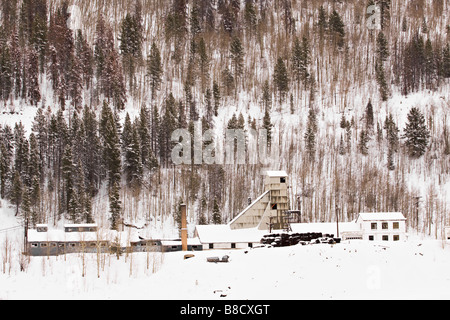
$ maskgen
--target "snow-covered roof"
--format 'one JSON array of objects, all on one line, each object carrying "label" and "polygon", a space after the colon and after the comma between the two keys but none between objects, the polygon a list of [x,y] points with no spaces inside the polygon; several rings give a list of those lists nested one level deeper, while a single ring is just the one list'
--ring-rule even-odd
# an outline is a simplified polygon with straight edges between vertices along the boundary
[{"label": "snow-covered roof", "polygon": [[94,232],[66,232],[60,229],[51,229],[46,232],[39,232],[34,229],[28,229],[28,242],[86,242],[109,241],[114,241],[118,238],[121,244],[125,246],[128,245],[128,242],[136,241],[139,239],[136,231],[119,232],[112,230],[102,230]]},{"label": "snow-covered roof", "polygon": [[66,224],[65,223],[64,228],[82,228],[97,227],[97,224]]},{"label": "snow-covered roof", "polygon": [[229,225],[200,225],[196,227],[198,237],[201,243],[253,243],[260,242],[263,236],[269,232],[255,228],[245,229],[232,230]]},{"label": "snow-covered roof", "polygon": [[[161,244],[164,246],[169,246],[182,245],[182,241],[180,240],[161,240]],[[190,245],[200,245],[201,243],[198,238],[188,238],[187,240],[187,244]]]},{"label": "snow-covered roof", "polygon": [[406,220],[406,219],[402,213],[398,212],[374,212],[372,213],[360,213],[358,219],[360,219],[364,221],[371,221],[390,220]]},{"label": "snow-covered roof", "polygon": [[288,175],[286,171],[267,171],[266,174],[267,176],[272,177],[287,177]]}]

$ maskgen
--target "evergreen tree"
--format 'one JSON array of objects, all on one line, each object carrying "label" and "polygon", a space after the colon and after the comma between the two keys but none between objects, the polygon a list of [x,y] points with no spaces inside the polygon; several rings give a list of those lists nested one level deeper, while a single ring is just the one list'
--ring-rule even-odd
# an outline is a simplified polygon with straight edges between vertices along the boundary
[{"label": "evergreen tree", "polygon": [[371,100],[369,100],[369,102],[366,108],[365,121],[366,119],[366,130],[368,134],[372,134],[374,131],[374,119],[373,106],[371,102]]},{"label": "evergreen tree", "polygon": [[367,156],[368,154],[368,142],[370,141],[370,137],[366,130],[361,130],[360,135],[360,137],[358,147],[359,151],[362,155]]},{"label": "evergreen tree", "polygon": [[272,107],[272,95],[270,89],[269,81],[267,79],[264,83],[263,87],[262,98],[262,103],[264,110],[268,110],[270,111]]},{"label": "evergreen tree", "polygon": [[264,128],[267,132],[267,136],[268,148],[270,149],[272,142],[272,135],[273,123],[272,125],[269,109],[266,109],[265,114],[263,120],[263,130]]},{"label": "evergreen tree", "polygon": [[213,90],[212,90],[214,101],[214,115],[217,116],[218,116],[218,111],[220,106],[221,98],[220,90],[219,86],[215,80],[213,83]]},{"label": "evergreen tree", "polygon": [[125,68],[128,70],[130,90],[132,90],[134,81],[135,65],[137,61],[141,58],[142,52],[142,42],[143,40],[142,31],[140,27],[141,21],[134,15],[127,13],[126,17],[122,21],[121,25],[119,38],[120,42],[120,48]]},{"label": "evergreen tree", "polygon": [[83,113],[83,124],[85,140],[83,142],[83,153],[82,162],[85,169],[85,182],[90,195],[94,195],[97,191],[99,187],[101,174],[101,163],[102,153],[99,132],[99,126],[94,111],[85,106]]},{"label": "evergreen tree", "polygon": [[226,95],[229,96],[233,90],[235,86],[235,79],[232,73],[227,66],[223,71],[222,74],[222,81],[223,85],[225,88]]},{"label": "evergreen tree", "polygon": [[120,200],[120,188],[119,181],[114,181],[109,191],[109,198],[110,216],[110,220],[111,230],[114,230],[119,231],[120,224],[122,223],[122,213],[121,215],[122,209],[122,204]]},{"label": "evergreen tree", "polygon": [[210,59],[208,55],[204,38],[200,38],[198,46],[199,66],[200,73],[201,77],[202,87],[203,89],[209,78],[209,73]]},{"label": "evergreen tree", "polygon": [[284,62],[282,58],[278,58],[274,71],[274,84],[276,88],[279,95],[280,101],[280,103],[284,100],[285,96],[289,89],[289,81],[286,67]]},{"label": "evergreen tree", "polygon": [[246,27],[250,33],[250,35],[253,33],[256,28],[257,24],[257,17],[256,10],[254,5],[253,0],[248,0],[245,2],[244,17]]},{"label": "evergreen tree", "polygon": [[389,53],[388,42],[383,32],[381,31],[380,31],[377,37],[377,45],[376,54],[377,52],[378,61],[385,62],[389,56]]},{"label": "evergreen tree", "polygon": [[232,62],[235,80],[237,80],[242,75],[243,71],[244,63],[243,65],[244,59],[244,49],[242,45],[241,41],[239,37],[235,36],[232,40],[230,46],[230,51]]},{"label": "evergreen tree", "polygon": [[428,147],[429,143],[430,136],[430,132],[426,125],[424,116],[417,107],[413,107],[410,111],[408,115],[408,121],[404,130],[404,135],[402,137],[406,139],[405,146],[407,147],[408,153],[412,158],[419,158],[424,155]]},{"label": "evergreen tree", "polygon": [[339,48],[343,48],[344,46],[344,41],[345,35],[344,24],[341,17],[340,16],[334,9],[331,15],[330,14],[329,23],[329,29],[333,43],[339,47]]},{"label": "evergreen tree", "polygon": [[303,81],[305,88],[306,88],[307,81],[309,77],[308,67],[310,60],[310,55],[309,42],[307,38],[305,37],[302,38],[302,42],[301,44],[297,36],[294,41],[294,45],[292,51],[292,65],[294,77],[298,84]]},{"label": "evergreen tree", "polygon": [[386,131],[386,135],[388,143],[389,150],[391,150],[391,152],[395,153],[398,151],[399,145],[399,130],[395,122],[394,122],[392,114],[389,114],[386,118],[384,126],[384,128]]},{"label": "evergreen tree", "polygon": [[141,153],[140,149],[139,138],[136,124],[131,127],[131,135],[128,143],[125,149],[124,164],[124,172],[127,184],[131,188],[139,190],[142,182],[143,169],[141,159]]},{"label": "evergreen tree", "polygon": [[0,142],[0,198],[5,199],[6,195],[6,190],[9,179],[8,178],[10,173],[11,163],[11,157],[5,145],[1,140]]},{"label": "evergreen tree", "polygon": [[308,120],[307,127],[304,137],[306,150],[307,150],[308,156],[311,161],[314,160],[316,149],[316,135],[318,130],[316,116],[315,111],[311,108],[310,108],[308,116]]},{"label": "evergreen tree", "polygon": [[384,69],[383,64],[377,61],[375,67],[376,75],[376,79],[379,87],[379,91],[381,96],[382,101],[387,101],[389,97],[389,91],[387,83],[385,76],[385,72]]},{"label": "evergreen tree", "polygon": [[27,67],[28,73],[28,92],[30,100],[30,103],[36,106],[41,99],[41,95],[39,85],[39,65],[37,52],[33,49],[31,49],[28,56],[28,69]]},{"label": "evergreen tree", "polygon": [[11,190],[9,199],[13,205],[14,204],[16,207],[16,211],[15,216],[18,216],[19,212],[19,208],[23,198],[23,187],[22,182],[20,177],[20,173],[16,170],[13,176]]},{"label": "evergreen tree", "polygon": [[159,90],[161,85],[163,72],[161,59],[160,52],[155,42],[152,43],[150,55],[148,59],[147,68],[147,75],[150,80],[151,91],[152,95],[152,99],[154,99],[155,93]]},{"label": "evergreen tree", "polygon": [[13,88],[13,67],[9,47],[5,44],[0,45],[0,100],[7,100]]},{"label": "evergreen tree", "polygon": [[443,56],[442,68],[443,72],[442,73],[445,78],[450,78],[450,44],[448,44],[444,47],[442,56]]},{"label": "evergreen tree", "polygon": [[213,207],[212,220],[213,224],[219,225],[222,224],[222,217],[220,211],[220,210],[217,199],[215,197]]},{"label": "evergreen tree", "polygon": [[116,183],[118,188],[121,177],[121,163],[120,140],[118,135],[118,131],[116,122],[113,114],[108,104],[105,102],[103,105],[101,117],[101,128],[100,126],[103,148],[103,159],[104,163],[108,176],[108,183],[110,190]]},{"label": "evergreen tree", "polygon": [[328,19],[327,14],[325,10],[322,5],[319,8],[318,21],[319,33],[319,37],[320,41],[323,41],[324,36],[328,28]]},{"label": "evergreen tree", "polygon": [[340,155],[344,155],[346,154],[346,150],[344,140],[343,135],[341,135],[340,142],[339,144],[338,151]]}]

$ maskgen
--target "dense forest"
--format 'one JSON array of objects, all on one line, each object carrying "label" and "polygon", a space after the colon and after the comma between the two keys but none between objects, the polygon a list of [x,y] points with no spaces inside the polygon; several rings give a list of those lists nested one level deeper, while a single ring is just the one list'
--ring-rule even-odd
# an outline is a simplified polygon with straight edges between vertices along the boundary
[{"label": "dense forest", "polygon": [[[33,224],[65,220],[77,223],[95,221],[116,230],[123,224],[156,228],[158,222],[176,226],[179,219],[178,204],[188,202],[190,224],[224,223],[231,219],[262,191],[264,169],[286,170],[289,174],[291,208],[301,209],[304,222],[351,220],[362,211],[401,211],[407,216],[409,227],[440,237],[442,226],[448,224],[447,212],[450,187],[450,149],[448,112],[450,105],[450,7],[446,0],[318,0],[94,0],[7,0],[0,3],[0,196],[16,208],[17,215]],[[226,129],[239,129],[246,133],[246,144],[251,142],[250,130],[266,130],[268,146],[277,153],[277,161],[268,163],[222,164],[174,164],[171,152],[177,144],[171,133],[184,127],[194,139],[196,127],[216,133],[212,141],[203,141],[202,148],[224,142]],[[254,156],[250,148],[246,148],[247,160]]]}]

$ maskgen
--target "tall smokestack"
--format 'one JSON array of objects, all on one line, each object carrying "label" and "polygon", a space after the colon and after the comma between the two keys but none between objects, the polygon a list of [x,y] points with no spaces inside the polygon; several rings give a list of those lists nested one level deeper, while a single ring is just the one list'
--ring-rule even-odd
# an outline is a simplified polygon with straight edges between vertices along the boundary
[{"label": "tall smokestack", "polygon": [[182,204],[181,207],[181,231],[182,247],[182,251],[187,251],[188,249],[187,240],[188,236],[187,229],[187,206],[184,204]]}]

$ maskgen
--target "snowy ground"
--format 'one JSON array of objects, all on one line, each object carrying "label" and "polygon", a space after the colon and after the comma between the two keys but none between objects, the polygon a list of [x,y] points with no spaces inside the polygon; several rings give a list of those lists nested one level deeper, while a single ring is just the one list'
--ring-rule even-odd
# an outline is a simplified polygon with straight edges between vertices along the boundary
[{"label": "snowy ground", "polygon": [[[19,272],[17,259],[12,258],[12,269],[0,274],[0,299],[86,299],[207,300],[222,299],[245,300],[352,299],[450,299],[450,248],[443,246],[441,241],[418,239],[397,243],[384,243],[352,242],[335,245],[313,245],[282,248],[258,248],[249,250],[196,252],[194,259],[184,260],[184,253],[141,253],[121,257],[118,261],[115,256],[105,255],[98,257],[94,254],[82,256],[77,254],[51,258],[31,257],[26,272]],[[230,255],[230,262],[221,264],[207,263],[206,257]]]}]

